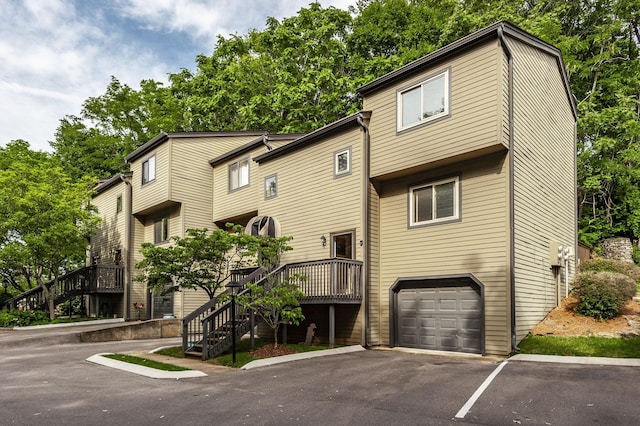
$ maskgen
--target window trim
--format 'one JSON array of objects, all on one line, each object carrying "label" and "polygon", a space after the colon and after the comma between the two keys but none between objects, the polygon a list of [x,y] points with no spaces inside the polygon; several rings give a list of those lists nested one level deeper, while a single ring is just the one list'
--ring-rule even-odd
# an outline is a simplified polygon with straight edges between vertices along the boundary
[{"label": "window trim", "polygon": [[123,198],[122,194],[119,194],[116,199],[116,214],[121,213],[123,210]]},{"label": "window trim", "polygon": [[[266,200],[274,198],[276,198],[278,194],[278,185],[277,172],[276,174],[272,174],[264,177],[264,199]],[[275,183],[275,190],[273,194],[268,194],[268,190],[267,183],[269,179],[274,179]]]},{"label": "window trim", "polygon": [[[168,216],[165,216],[154,219],[154,226],[153,230],[154,244],[158,245],[159,244],[167,243],[170,239],[170,229],[169,231],[170,217]],[[160,229],[160,231],[157,231],[158,226]]]},{"label": "window trim", "polygon": [[[461,210],[462,201],[461,180],[460,174],[447,177],[439,178],[411,185],[408,188],[408,228],[412,228],[437,225],[441,224],[461,221],[462,217]],[[435,186],[450,182],[454,183],[453,205],[454,211],[454,215],[425,221],[415,221],[415,202],[414,191],[426,187],[431,186],[435,188]],[[435,202],[432,208],[436,208]]]},{"label": "window trim", "polygon": [[[397,132],[399,133],[435,122],[439,121],[450,116],[451,87],[450,82],[450,75],[451,77],[450,67],[431,74],[424,78],[398,89],[396,93],[396,114]],[[444,111],[422,120],[403,126],[402,121],[403,108],[402,101],[402,96],[409,91],[419,87],[423,87],[427,83],[436,79],[444,75]],[[423,105],[422,98],[423,92],[421,90],[421,110]]]},{"label": "window trim", "polygon": [[[156,157],[155,153],[142,162],[141,167],[141,185],[145,185],[155,181],[156,177],[157,165]],[[145,164],[150,164],[151,160],[154,168],[152,169],[147,165],[147,176],[145,180]],[[153,175],[154,176],[150,177],[150,171],[153,170]]]},{"label": "window trim", "polygon": [[[251,159],[247,156],[239,159],[228,164],[228,171],[227,175],[228,179],[228,191],[229,193],[237,191],[250,186]],[[240,173],[238,176],[238,186],[235,188],[232,187],[232,168],[234,165],[237,166],[246,161],[247,163],[247,183],[243,185],[240,185]],[[239,174],[240,167],[238,167],[237,169]]]},{"label": "window trim", "polygon": [[[338,150],[334,152],[334,178],[338,178],[344,176],[350,175],[352,172],[352,151],[351,146]],[[341,171],[338,170],[339,165],[338,158],[341,154],[347,153],[347,170]]]}]

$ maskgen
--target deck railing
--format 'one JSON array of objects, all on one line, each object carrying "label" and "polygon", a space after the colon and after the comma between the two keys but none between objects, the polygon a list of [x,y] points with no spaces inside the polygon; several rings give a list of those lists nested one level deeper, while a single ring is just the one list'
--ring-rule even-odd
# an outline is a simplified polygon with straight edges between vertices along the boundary
[{"label": "deck railing", "polygon": [[318,303],[360,303],[362,299],[362,262],[348,259],[332,258],[323,260],[292,263],[286,265],[278,272],[280,279],[288,279],[296,273],[304,278],[297,282],[305,295],[301,300],[301,304]]},{"label": "deck railing", "polygon": [[[204,333],[203,327],[211,327],[211,324],[203,325],[211,313],[219,309],[227,303],[219,303],[220,297],[229,291],[225,290],[188,315],[183,318],[182,323],[183,330],[182,333],[182,345],[184,353],[193,352],[197,350],[201,350],[203,342],[203,336],[209,333]],[[232,280],[236,280],[244,286],[247,282],[254,282],[260,280],[266,273],[265,268],[254,268],[250,270],[245,270],[232,274]]]},{"label": "deck railing", "polygon": [[[242,286],[239,296],[249,291],[245,284],[252,282],[258,285],[265,285],[268,280],[286,280],[298,275],[302,277],[297,283],[305,295],[300,301],[303,304],[337,303],[356,304],[362,302],[362,262],[353,260],[332,258],[332,259],[286,264],[268,274],[261,268],[248,275],[245,272],[239,282]],[[216,297],[183,319],[183,352],[198,355],[204,360],[217,356],[229,348],[232,341],[232,325],[231,303],[228,299],[222,304],[218,303],[220,297]],[[241,337],[254,327],[253,312],[238,305],[235,320],[236,337]]]},{"label": "deck railing", "polygon": [[[124,293],[124,268],[119,266],[93,265],[86,267],[80,268],[63,275],[57,279],[57,284],[54,279],[45,284],[49,291],[54,291],[54,304],[59,304],[72,297],[83,294],[104,293]],[[39,309],[46,305],[46,298],[42,287],[35,287],[5,302],[5,306],[9,309],[15,309],[19,307],[26,309]]]}]

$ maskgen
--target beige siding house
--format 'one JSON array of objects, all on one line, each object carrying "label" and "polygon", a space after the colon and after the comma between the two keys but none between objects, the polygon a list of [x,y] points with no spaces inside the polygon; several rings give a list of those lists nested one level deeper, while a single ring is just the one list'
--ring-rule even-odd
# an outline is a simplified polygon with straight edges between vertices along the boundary
[{"label": "beige siding house", "polygon": [[[127,283],[123,305],[118,313],[127,319],[144,319],[172,314],[181,317],[195,309],[208,299],[206,295],[193,291],[178,293],[166,296],[154,296],[149,294],[144,283],[133,281],[132,277],[136,275],[135,264],[142,260],[140,249],[142,243],[148,242],[160,245],[168,244],[171,236],[184,237],[188,228],[205,228],[212,229],[216,226],[212,221],[213,192],[210,166],[207,159],[232,150],[258,137],[262,136],[264,132],[191,132],[187,133],[163,133],[142,146],[127,157],[131,172],[127,185],[130,185],[130,199],[124,207],[123,223],[128,223],[128,238],[119,242],[129,257],[128,268],[126,275]],[[116,205],[114,199],[109,200],[115,190],[126,193],[125,183],[121,182],[114,190],[102,189],[106,184],[99,186],[94,201],[101,215],[108,214],[110,204]],[[92,247],[103,247],[102,237],[92,239]],[[112,182],[119,181],[113,177]]]},{"label": "beige siding house", "polygon": [[368,286],[369,344],[375,344],[490,354],[507,354],[557,302],[559,294],[564,293],[563,271],[574,273],[575,255],[558,267],[550,254],[560,245],[576,252],[575,142],[576,110],[558,50],[508,23],[496,23],[366,85],[359,90],[364,100],[364,108],[372,111],[370,175],[378,205],[371,204],[370,218],[377,221],[377,247],[373,247]]},{"label": "beige siding house", "polygon": [[[246,232],[291,236],[293,250],[283,255],[282,273],[304,273],[303,324],[288,330],[293,339],[303,338],[306,327],[315,323],[317,337],[332,344],[355,344],[503,355],[515,351],[520,340],[564,295],[575,268],[576,235],[575,108],[559,50],[508,23],[498,22],[360,87],[364,110],[304,135],[268,135],[263,132],[164,133],[126,157],[132,171],[125,180],[113,178],[94,198],[104,218],[113,217],[114,197],[131,190],[128,232],[120,222],[110,225],[129,239],[114,243],[106,232],[92,240],[95,253],[108,253],[115,244],[130,250],[129,276],[136,274],[133,265],[140,260],[140,243],[166,244],[171,235],[184,236],[186,229],[223,227],[228,221],[246,226]],[[152,304],[143,311],[149,317],[168,312],[184,318],[207,298],[195,292],[179,293],[170,301],[150,299],[143,282],[129,285],[125,302],[117,313],[134,320],[133,303]]]}]

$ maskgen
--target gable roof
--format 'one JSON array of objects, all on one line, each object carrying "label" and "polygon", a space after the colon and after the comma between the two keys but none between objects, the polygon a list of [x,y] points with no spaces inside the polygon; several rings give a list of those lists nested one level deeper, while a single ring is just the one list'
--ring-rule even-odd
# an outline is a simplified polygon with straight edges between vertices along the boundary
[{"label": "gable roof", "polygon": [[501,38],[503,34],[536,48],[555,58],[573,114],[577,119],[577,112],[575,100],[571,92],[568,76],[565,69],[560,50],[514,25],[506,21],[499,21],[462,38],[431,53],[382,76],[362,86],[356,90],[362,97],[373,93],[392,84],[398,80],[403,79],[420,72],[425,68],[449,59],[483,42],[496,38]]},{"label": "gable roof", "polygon": [[109,178],[103,179],[94,187],[94,193],[92,197],[94,197],[99,194],[114,186],[131,178],[133,172],[127,172],[125,173],[120,173],[113,176]]},{"label": "gable roof", "polygon": [[191,138],[222,137],[247,136],[262,136],[267,132],[261,131],[220,131],[218,132],[164,132],[158,135],[135,150],[124,159],[128,163],[144,155],[158,146],[170,139]]},{"label": "gable roof", "polygon": [[361,111],[324,126],[295,140],[290,143],[253,158],[254,161],[260,163],[283,155],[321,140],[326,137],[335,133],[340,132],[353,126],[361,126],[358,122],[359,118],[368,119],[372,113],[369,111]]},{"label": "gable roof", "polygon": [[228,152],[221,155],[209,161],[210,165],[213,167],[229,159],[246,153],[261,145],[265,145],[270,150],[269,142],[271,142],[295,140],[305,135],[304,133],[292,133],[290,134],[265,134],[258,138],[248,143]]}]

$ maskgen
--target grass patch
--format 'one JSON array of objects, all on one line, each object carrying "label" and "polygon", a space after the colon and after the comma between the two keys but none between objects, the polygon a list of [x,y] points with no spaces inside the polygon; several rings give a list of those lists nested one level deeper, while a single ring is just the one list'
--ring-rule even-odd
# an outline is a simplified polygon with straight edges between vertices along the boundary
[{"label": "grass patch", "polygon": [[[249,356],[249,352],[259,348],[271,342],[265,342],[259,339],[255,339],[253,350],[250,346],[250,340],[246,339],[242,339],[237,342],[236,347],[236,364],[232,363],[232,351],[230,350],[215,358],[207,361],[213,364],[231,367],[239,368],[250,362],[261,358]],[[309,346],[294,344],[288,344],[287,347],[298,353],[308,352],[320,350],[329,349],[328,345],[313,345]],[[184,358],[185,356],[181,347],[171,347],[156,351],[155,353],[178,358]]]},{"label": "grass patch", "polygon": [[572,356],[605,357],[616,358],[640,358],[640,337],[631,339],[596,337],[574,337],[542,336],[528,335],[520,344],[520,353],[529,354]]},{"label": "grass patch", "polygon": [[172,357],[177,358],[184,358],[185,356],[183,352],[181,347],[166,347],[168,348],[163,348],[154,352],[154,353],[158,354]]},{"label": "grass patch", "polygon": [[120,361],[152,368],[159,370],[166,371],[186,371],[190,370],[190,369],[177,366],[143,358],[124,354],[106,354],[108,355],[103,355],[104,357]]},{"label": "grass patch", "polygon": [[[230,350],[211,360],[209,362],[220,365],[231,367],[239,368],[252,361],[259,359],[258,357],[254,357],[249,354],[252,350],[250,346],[250,340],[245,339],[238,342],[236,348],[236,364],[232,362],[233,355],[231,350]],[[294,351],[294,353],[300,353],[328,349],[330,347],[326,345],[312,345],[308,346],[296,344],[287,344],[286,347]],[[271,343],[255,339],[254,346],[254,350]]]}]

